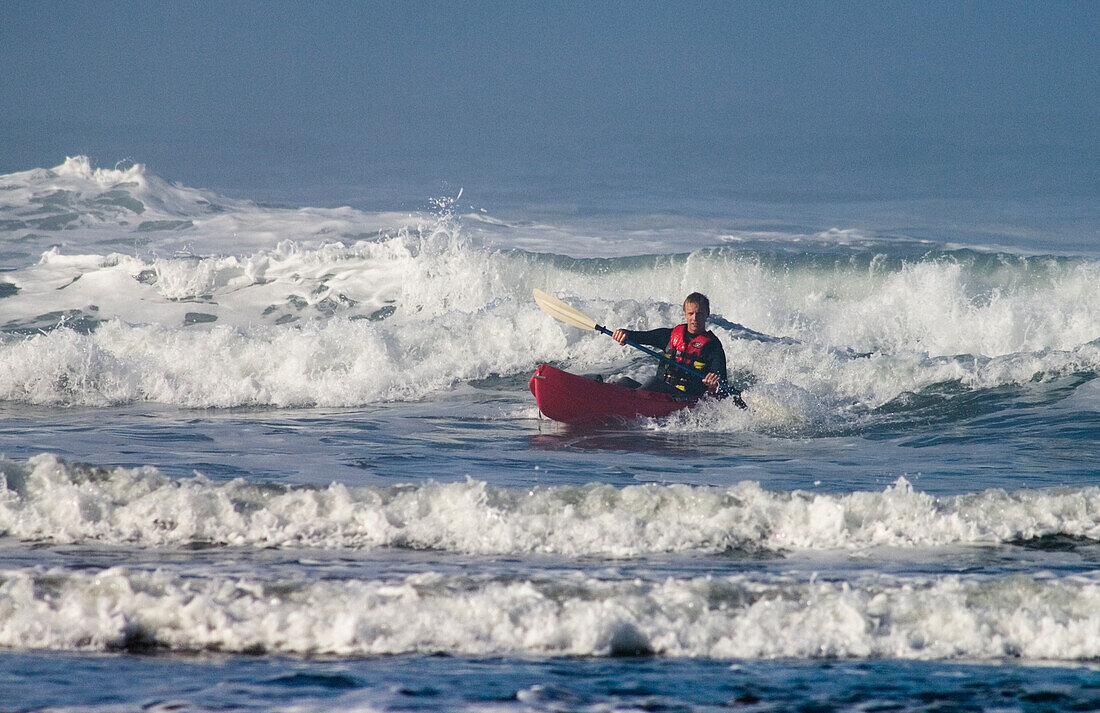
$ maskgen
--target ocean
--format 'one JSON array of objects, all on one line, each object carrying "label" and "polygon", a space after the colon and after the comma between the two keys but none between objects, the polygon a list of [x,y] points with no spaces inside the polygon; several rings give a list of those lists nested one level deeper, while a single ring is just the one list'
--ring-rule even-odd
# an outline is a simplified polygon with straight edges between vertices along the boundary
[{"label": "ocean", "polygon": [[[0,177],[0,711],[708,711],[1027,711],[1100,709],[1100,221],[1094,189],[966,188],[973,176],[955,166],[942,193],[914,192],[913,166],[880,162],[771,185],[734,173],[696,190],[689,167],[663,183],[630,164],[534,183],[506,173],[478,187],[446,185],[418,201],[400,187],[373,194],[347,172],[329,180],[317,165],[257,189],[239,165],[214,188],[188,184],[167,167],[73,157]],[[651,358],[551,319],[530,298],[535,287],[560,297],[611,329],[676,325],[687,292],[707,293],[732,376],[750,408],[716,400],[663,419],[577,429],[541,418],[526,382],[541,362],[583,374],[644,379],[654,368]],[[1095,176],[1086,150],[1074,169]]]}]

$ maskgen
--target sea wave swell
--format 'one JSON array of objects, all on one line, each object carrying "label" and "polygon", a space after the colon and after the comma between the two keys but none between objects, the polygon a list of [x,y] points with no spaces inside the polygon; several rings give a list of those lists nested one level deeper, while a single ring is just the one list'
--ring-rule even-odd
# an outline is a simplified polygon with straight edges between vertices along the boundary
[{"label": "sea wave swell", "polygon": [[497,488],[480,481],[377,487],[295,487],[240,480],[220,483],[201,478],[173,479],[152,468],[105,468],[65,462],[47,453],[22,462],[0,459],[0,533],[23,541],[181,547],[196,545],[341,549],[404,548],[501,555],[534,553],[619,558],[674,552],[719,553],[730,551],[858,550],[876,547],[921,548],[956,545],[994,545],[1062,536],[1100,541],[1100,487],[984,491],[941,498],[917,491],[903,478],[881,492],[822,494],[803,491],[771,491],[750,480],[725,488],[678,485],[639,485],[619,488],[603,484],[522,489]]},{"label": "sea wave swell", "polygon": [[838,658],[1088,660],[1100,655],[1100,584],[1085,578],[979,578],[952,576],[936,579],[880,577],[852,582],[775,580],[757,581],[745,576],[612,582],[572,572],[539,579],[480,578],[427,572],[392,580],[308,581],[304,579],[269,581],[246,577],[178,577],[167,571],[138,571],[117,567],[97,572],[34,568],[0,572],[0,645],[11,649],[216,651],[305,655],[455,654],[462,655],[639,656],[734,658]]}]

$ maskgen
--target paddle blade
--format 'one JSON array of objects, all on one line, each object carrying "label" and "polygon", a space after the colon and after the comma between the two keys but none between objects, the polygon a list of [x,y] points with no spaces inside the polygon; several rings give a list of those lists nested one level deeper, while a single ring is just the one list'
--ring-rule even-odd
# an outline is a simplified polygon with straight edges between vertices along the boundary
[{"label": "paddle blade", "polygon": [[534,299],[540,308],[558,320],[579,328],[589,330],[597,330],[597,325],[595,321],[564,302],[538,289],[533,289],[533,295]]}]

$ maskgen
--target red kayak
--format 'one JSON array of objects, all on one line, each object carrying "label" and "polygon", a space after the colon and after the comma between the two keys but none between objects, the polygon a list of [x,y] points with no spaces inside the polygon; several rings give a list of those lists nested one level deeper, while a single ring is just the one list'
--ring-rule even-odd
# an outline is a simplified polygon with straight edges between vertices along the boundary
[{"label": "red kayak", "polygon": [[570,424],[592,424],[618,420],[627,420],[639,417],[663,417],[695,404],[697,399],[676,396],[603,382],[569,373],[545,364],[537,368],[529,383],[529,387],[534,396],[541,412],[550,419]]}]

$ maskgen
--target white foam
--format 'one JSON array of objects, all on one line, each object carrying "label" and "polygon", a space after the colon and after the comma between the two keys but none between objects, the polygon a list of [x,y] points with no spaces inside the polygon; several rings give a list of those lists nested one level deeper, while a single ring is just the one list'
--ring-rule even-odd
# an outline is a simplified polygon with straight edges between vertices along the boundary
[{"label": "white foam", "polygon": [[197,543],[263,547],[267,546],[370,549],[392,547],[493,554],[549,553],[570,556],[630,557],[661,552],[720,552],[733,548],[785,551],[838,549],[856,551],[874,547],[914,548],[1003,543],[1054,535],[1100,539],[1100,488],[998,491],[939,498],[915,490],[903,479],[881,492],[857,492],[845,495],[767,491],[749,480],[727,488],[645,485],[618,488],[600,484],[527,490],[498,489],[479,481],[380,488],[352,488],[335,483],[326,488],[286,487],[240,480],[221,484],[202,479],[169,479],[154,469],[99,468],[67,463],[47,453],[22,462],[0,459],[0,531],[22,540],[182,547]]},{"label": "white foam", "polygon": [[5,229],[19,232],[18,248],[37,254],[57,245],[67,252],[84,252],[92,248],[125,248],[144,254],[174,254],[179,251],[200,255],[238,255],[273,247],[286,239],[310,246],[332,241],[334,236],[375,235],[381,231],[413,226],[422,220],[421,216],[393,213],[369,214],[347,208],[294,208],[263,206],[166,181],[139,164],[113,169],[93,168],[87,156],[69,157],[61,166],[0,175],[0,216],[14,225]]},{"label": "white foam", "polygon": [[[584,260],[518,250],[530,228],[479,217],[473,228],[446,205],[438,215],[400,216],[367,215],[350,209],[292,209],[265,207],[167,183],[137,165],[122,170],[92,169],[86,159],[71,159],[60,167],[0,177],[0,212],[16,221],[31,221],[44,206],[81,224],[71,230],[25,231],[18,245],[43,250],[3,274],[0,301],[0,399],[50,405],[158,402],[194,407],[353,405],[427,397],[469,379],[529,372],[541,361],[553,361],[581,371],[635,369],[636,352],[556,322],[531,302],[531,288],[549,289],[608,327],[648,328],[680,322],[679,299],[694,289],[709,294],[731,369],[752,373],[757,385],[746,396],[770,405],[770,417],[747,421],[741,416],[690,422],[694,429],[781,428],[782,422],[820,424],[876,409],[902,395],[949,382],[977,390],[1100,371],[1100,260],[952,254],[910,259],[852,254],[848,258],[704,248],[687,253]],[[835,230],[814,238],[829,245],[873,240],[853,231]],[[136,228],[136,219],[156,224],[183,220],[189,227]],[[84,334],[54,330],[60,323]]]},{"label": "white foam", "polygon": [[[527,372],[541,361],[564,361],[582,372],[605,368],[610,360],[631,358],[635,353],[554,321],[529,301],[530,288],[550,284],[572,288],[564,295],[586,313],[611,326],[639,327],[675,323],[677,306],[644,297],[652,277],[674,278],[678,268],[630,265],[607,277],[569,271],[533,256],[470,247],[455,232],[436,232],[306,250],[290,244],[244,258],[160,259],[148,263],[129,256],[67,256],[50,251],[37,264],[9,274],[22,291],[0,300],[0,320],[37,329],[43,313],[103,321],[90,335],[62,330],[0,340],[0,398],[40,404],[94,404],[151,401],[198,407],[274,404],[281,406],[350,406],[397,399],[419,399],[468,379]],[[893,343],[874,345],[870,356],[855,359],[822,340],[862,308],[857,302],[833,305],[826,324],[794,330],[805,342],[758,341],[719,324],[714,327],[724,342],[730,367],[752,373],[763,388],[748,398],[768,398],[799,419],[817,423],[858,406],[868,411],[907,393],[947,382],[978,390],[1080,372],[1100,372],[1100,341],[1082,341],[1094,334],[1100,308],[1080,295],[1081,285],[1075,276],[1046,295],[1031,295],[1035,305],[1048,301],[1062,310],[1062,331],[1023,329],[1011,344],[1002,344],[993,351],[1016,350],[994,357],[965,354],[937,357],[925,350],[925,329],[883,331]],[[972,348],[972,334],[1007,340],[1001,319],[955,320],[956,343],[937,352]],[[762,330],[780,334],[798,311],[777,308]],[[740,302],[767,304],[770,292],[750,290]],[[1044,306],[1027,320],[1045,318],[1050,308]],[[867,342],[866,334],[851,334],[854,343]],[[599,300],[592,293],[619,296]],[[1014,309],[1028,310],[1022,298]]]},{"label": "white foam", "polygon": [[28,569],[0,573],[0,646],[16,649],[89,650],[159,647],[174,651],[265,652],[304,655],[382,655],[441,653],[472,655],[596,656],[649,653],[672,657],[747,658],[888,657],[906,659],[965,659],[1086,660],[1100,656],[1100,586],[1088,578],[898,578],[880,576],[842,583],[776,579],[757,582],[745,576],[662,580],[603,580],[565,571],[550,578],[518,580],[423,573],[392,580],[269,580],[253,577],[179,577],[167,571],[141,572],[118,567],[98,572]]}]

